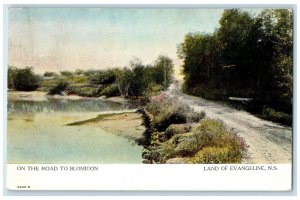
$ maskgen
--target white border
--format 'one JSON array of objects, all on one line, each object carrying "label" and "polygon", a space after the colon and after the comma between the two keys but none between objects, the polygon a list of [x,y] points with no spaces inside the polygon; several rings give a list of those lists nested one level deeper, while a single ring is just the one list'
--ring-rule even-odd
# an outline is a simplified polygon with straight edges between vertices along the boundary
[{"label": "white border", "polygon": [[[54,4],[97,4],[122,4],[126,3],[127,4],[161,4],[162,2],[158,0],[154,1],[143,1],[145,2],[137,1],[128,1],[114,0],[108,1],[110,0],[104,0],[100,2],[96,0],[88,0],[72,1],[58,0],[46,1],[42,2],[39,0],[3,0],[1,5],[6,4],[47,4],[45,5]],[[268,4],[273,5],[277,3],[282,4],[298,4],[298,0],[287,0],[283,1],[267,0],[251,0],[253,1],[245,0],[241,1],[235,0],[228,0],[225,2],[222,0],[211,0],[211,1],[201,3],[206,5],[208,4],[212,5],[214,4],[219,5],[223,5],[227,4],[229,6],[228,4],[249,5],[264,5]],[[177,0],[168,0],[163,2],[164,4],[198,4],[202,2],[194,0],[179,1]],[[1,79],[0,83],[3,87],[4,82],[3,78],[5,74],[0,69],[0,75]],[[281,199],[280,197],[264,196],[260,199],[266,199],[270,198],[274,199]],[[286,199],[296,198],[296,196],[286,196],[281,198]],[[4,106],[2,103],[0,106],[0,111],[2,114],[4,110]],[[1,115],[0,124],[3,129],[3,115]],[[0,93],[3,100],[3,94],[4,90],[1,87]],[[3,48],[1,48],[1,57],[4,61],[3,52]],[[238,195],[244,195],[246,193],[231,193],[231,195],[237,194]],[[299,19],[299,15],[297,15],[297,27],[299,27]],[[270,195],[270,193],[259,193],[255,195],[261,194],[262,195]],[[210,193],[210,195],[220,195],[220,193]],[[3,13],[3,7],[0,8],[0,13]],[[275,193],[271,193],[276,196],[281,194]],[[300,53],[297,50],[297,59]],[[1,15],[1,21],[3,22],[3,15]],[[232,199],[233,197],[227,196],[228,199]],[[298,93],[298,91],[295,96],[297,100]],[[298,144],[299,140],[298,138],[297,141],[293,141]],[[297,183],[297,178],[293,181]],[[246,195],[252,195],[251,193],[247,193]],[[298,83],[297,86],[295,84],[295,88],[298,88]],[[3,39],[3,30],[1,33]],[[0,185],[2,191],[3,188],[2,185]],[[51,193],[47,193],[46,195],[51,195]],[[198,193],[193,195],[202,195]],[[296,111],[298,114],[298,106]],[[77,193],[73,193],[74,195],[79,194]],[[132,196],[127,199],[132,199]],[[0,166],[1,170],[3,165]],[[2,40],[2,46],[4,41]],[[298,76],[298,70],[297,72],[297,78]],[[2,30],[3,28],[3,23],[2,25]],[[298,123],[298,118],[296,122]],[[134,195],[139,195],[138,193]],[[286,193],[282,195],[287,195]],[[249,198],[254,198],[250,196]],[[31,196],[27,198],[32,198]],[[175,197],[170,197],[173,199]],[[259,197],[254,197],[259,199]],[[298,47],[298,40],[297,45]],[[3,146],[3,140],[2,143]],[[298,190],[298,184],[297,187]],[[24,197],[21,198],[24,199]]]}]

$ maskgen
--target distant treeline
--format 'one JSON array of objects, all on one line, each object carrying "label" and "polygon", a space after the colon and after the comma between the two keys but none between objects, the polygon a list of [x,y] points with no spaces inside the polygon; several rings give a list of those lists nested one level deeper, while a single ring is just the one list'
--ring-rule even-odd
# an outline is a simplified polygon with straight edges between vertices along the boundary
[{"label": "distant treeline", "polygon": [[190,33],[185,36],[184,41],[178,47],[178,55],[183,60],[184,90],[188,93],[216,100],[226,100],[230,97],[252,98],[256,108],[262,112],[278,111],[290,114],[292,113],[292,83],[293,63],[292,59],[293,51],[293,18],[292,11],[287,9],[282,9],[262,10],[258,15],[254,17],[247,12],[237,9],[224,10],[224,11],[219,21],[220,27],[211,34],[201,33]]},{"label": "distant treeline", "polygon": [[151,92],[155,93],[168,88],[172,80],[173,74],[173,62],[169,57],[163,56],[159,56],[153,65],[143,65],[141,61],[137,58],[132,59],[129,67],[119,68],[111,68],[103,70],[83,70],[79,69],[74,71],[62,71],[58,73],[47,71],[41,76],[35,74],[32,67],[18,68],[9,65],[8,74],[8,88],[10,89],[24,91],[32,91],[37,89],[48,92],[49,95],[60,94],[74,94],[82,96],[96,97],[104,95],[107,96],[122,96],[126,97],[133,96],[141,96],[152,95]]}]

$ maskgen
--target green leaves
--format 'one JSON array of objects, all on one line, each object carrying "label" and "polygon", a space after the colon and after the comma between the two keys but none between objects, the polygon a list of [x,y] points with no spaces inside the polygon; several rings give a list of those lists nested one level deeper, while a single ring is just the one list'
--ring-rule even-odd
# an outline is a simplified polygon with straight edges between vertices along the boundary
[{"label": "green leaves", "polygon": [[[222,95],[229,95],[243,97],[250,97],[265,104],[275,107],[286,112],[291,112],[291,103],[292,89],[292,55],[293,45],[292,36],[293,20],[292,11],[287,9],[274,9],[264,10],[258,15],[254,17],[244,11],[237,9],[231,9],[229,10],[224,10],[223,14],[219,21],[221,27],[212,34],[198,33],[189,33],[184,37],[184,41],[178,45],[178,54],[179,58],[183,59],[184,89],[191,94],[194,91],[202,91],[204,87],[208,92],[223,91]],[[218,96],[218,99],[225,99],[229,96]],[[217,96],[208,94],[205,96]]]}]

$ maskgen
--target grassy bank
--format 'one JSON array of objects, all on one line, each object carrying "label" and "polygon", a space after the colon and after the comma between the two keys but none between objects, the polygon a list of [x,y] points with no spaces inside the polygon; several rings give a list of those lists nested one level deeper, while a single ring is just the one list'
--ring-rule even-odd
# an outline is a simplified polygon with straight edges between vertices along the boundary
[{"label": "grassy bank", "polygon": [[227,129],[222,122],[206,118],[204,112],[198,113],[187,106],[162,94],[157,96],[152,97],[150,101],[143,110],[143,118],[146,129],[142,143],[144,145],[145,149],[142,155],[144,159],[144,163],[203,163],[207,164],[212,163],[240,163],[242,160],[246,150],[246,145],[242,138]]}]

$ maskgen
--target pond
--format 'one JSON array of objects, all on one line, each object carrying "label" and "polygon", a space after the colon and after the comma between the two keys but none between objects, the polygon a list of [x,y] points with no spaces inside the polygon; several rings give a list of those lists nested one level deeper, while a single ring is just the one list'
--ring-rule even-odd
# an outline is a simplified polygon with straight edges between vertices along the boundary
[{"label": "pond", "polygon": [[100,113],[105,113],[113,111],[124,111],[137,107],[130,103],[120,103],[97,99],[88,98],[74,100],[61,98],[59,99],[49,99],[40,101],[26,100],[8,99],[7,142],[8,164],[26,163],[35,164],[44,164],[67,163],[71,164],[92,163],[117,163],[121,164],[138,163],[142,163],[142,146],[137,145],[135,141],[104,130],[99,127],[79,126],[65,126],[67,124],[96,117]]}]

